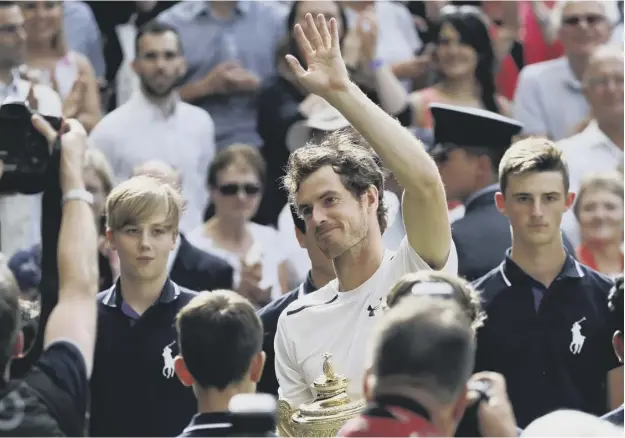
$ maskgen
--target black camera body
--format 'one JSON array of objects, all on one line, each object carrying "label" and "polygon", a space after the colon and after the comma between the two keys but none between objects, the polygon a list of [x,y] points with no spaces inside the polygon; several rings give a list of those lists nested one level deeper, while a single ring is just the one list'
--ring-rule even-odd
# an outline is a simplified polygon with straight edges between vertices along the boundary
[{"label": "black camera body", "polygon": [[[12,193],[33,194],[43,192],[48,181],[47,175],[52,163],[51,152],[47,140],[33,125],[31,119],[33,112],[25,102],[12,102],[0,106],[0,159],[3,163],[3,173],[0,179],[0,193]],[[60,131],[62,118],[43,116],[52,126],[55,130]]]}]

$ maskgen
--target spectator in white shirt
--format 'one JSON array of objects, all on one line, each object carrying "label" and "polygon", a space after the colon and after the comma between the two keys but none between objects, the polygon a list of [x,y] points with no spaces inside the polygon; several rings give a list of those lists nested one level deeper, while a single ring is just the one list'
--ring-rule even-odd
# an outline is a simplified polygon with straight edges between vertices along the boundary
[{"label": "spectator in white shirt", "polygon": [[[307,62],[307,72],[291,54],[287,61],[300,84],[335,107],[360,134],[353,131],[336,131],[327,135],[320,144],[310,144],[291,153],[285,183],[290,200],[305,221],[307,230],[315,233],[317,245],[326,256],[332,259],[337,278],[318,290],[291,303],[280,316],[275,341],[275,365],[280,395],[297,406],[314,398],[312,383],[321,374],[324,352],[332,355],[334,368],[350,380],[349,395],[361,398],[365,364],[365,350],[380,311],[380,305],[392,286],[406,273],[427,269],[445,270],[453,274],[457,273],[457,254],[452,240],[444,188],[436,166],[419,140],[373,102],[349,79],[345,63],[340,53],[336,19],[330,19],[331,35],[324,17],[307,14],[305,29],[298,23],[294,32]],[[387,225],[383,199],[384,175],[369,148],[375,152],[404,188],[403,213],[406,235],[395,253],[383,249],[382,234]]]},{"label": "spectator in white shirt", "polygon": [[[4,103],[8,101],[28,102],[31,107],[44,115],[55,116],[62,116],[62,103],[58,94],[49,87],[38,84],[34,85],[18,76],[16,68],[24,62],[26,54],[26,35],[24,27],[24,17],[17,2],[5,2],[0,4],[0,101]],[[18,195],[0,195],[0,245],[2,252],[8,255],[12,255],[18,250],[27,248],[40,242],[41,195]]]},{"label": "spectator in white shirt", "polygon": [[177,32],[170,26],[152,21],[142,27],[136,36],[137,56],[132,66],[141,80],[141,87],[132,96],[130,100],[103,118],[90,135],[91,143],[105,154],[119,183],[130,177],[135,166],[150,160],[160,160],[172,166],[184,176],[182,192],[188,203],[180,225],[181,231],[188,232],[202,223],[204,209],[208,201],[208,195],[204,183],[209,165],[214,155],[214,123],[206,111],[180,101],[176,89],[179,80],[185,74],[186,66]]},{"label": "spectator in white shirt", "polygon": [[574,134],[576,129],[588,116],[588,104],[583,94],[580,82],[592,53],[598,46],[606,43],[610,39],[613,27],[620,17],[615,1],[596,1],[562,1],[554,7],[553,15],[559,38],[564,46],[565,55],[560,58],[527,66],[521,71],[514,100],[513,117],[524,125],[522,135],[536,135],[545,136],[555,141],[562,139]]},{"label": "spectator in white shirt", "polygon": [[[615,47],[600,47],[592,56],[583,81],[583,90],[590,107],[590,111],[594,118],[581,133],[556,143],[562,151],[569,168],[571,191],[577,192],[583,178],[589,174],[614,170],[623,163],[624,125],[624,56],[622,51]],[[580,243],[580,237],[578,223],[573,213],[570,209],[564,216],[562,226],[567,236],[577,248]]]},{"label": "spectator in white shirt", "polygon": [[251,219],[257,212],[262,196],[266,173],[266,164],[259,151],[251,145],[234,144],[226,147],[217,153],[208,173],[208,185],[216,213],[204,224],[199,226],[187,236],[191,243],[204,251],[222,258],[229,262],[234,269],[235,277],[234,283],[237,291],[259,307],[265,305],[272,299],[276,299],[289,290],[288,275],[289,271],[285,261],[286,253],[274,228],[253,223]]}]

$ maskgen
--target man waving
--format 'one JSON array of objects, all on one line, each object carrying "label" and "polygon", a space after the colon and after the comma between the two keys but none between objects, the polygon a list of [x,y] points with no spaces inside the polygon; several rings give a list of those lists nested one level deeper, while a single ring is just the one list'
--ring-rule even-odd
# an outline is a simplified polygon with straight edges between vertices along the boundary
[{"label": "man waving", "polygon": [[[365,96],[350,80],[340,52],[336,20],[331,18],[328,27],[322,14],[316,20],[308,13],[304,26],[295,25],[295,34],[307,66],[306,71],[292,55],[287,55],[287,61],[301,85],[330,103],[349,121],[353,128],[331,133],[318,144],[305,146],[291,154],[284,183],[291,202],[305,222],[307,231],[315,233],[316,243],[325,255],[332,259],[337,278],[317,291],[293,302],[281,315],[275,340],[276,370],[281,396],[297,406],[314,398],[309,386],[321,373],[325,353],[331,353],[334,369],[351,380],[349,393],[360,398],[365,365],[365,348],[382,302],[392,285],[404,274],[424,269],[443,270],[455,274],[457,270],[457,256],[452,242],[444,189],[436,166],[419,140]],[[382,201],[383,188],[383,172],[371,148],[404,187],[403,216],[407,236],[394,254],[383,249],[382,234],[386,226],[386,211]]]}]

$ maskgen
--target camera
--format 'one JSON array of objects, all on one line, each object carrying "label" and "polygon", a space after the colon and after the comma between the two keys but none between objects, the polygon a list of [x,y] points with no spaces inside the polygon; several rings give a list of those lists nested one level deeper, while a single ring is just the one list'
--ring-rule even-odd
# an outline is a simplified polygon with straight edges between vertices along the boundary
[{"label": "camera", "polygon": [[[43,192],[48,180],[47,175],[52,163],[52,159],[47,140],[33,125],[31,119],[33,112],[25,102],[11,102],[0,106],[0,159],[4,165],[3,175],[0,179],[0,193],[12,193],[33,194]],[[57,132],[61,127],[61,118],[47,116],[43,116]]]}]

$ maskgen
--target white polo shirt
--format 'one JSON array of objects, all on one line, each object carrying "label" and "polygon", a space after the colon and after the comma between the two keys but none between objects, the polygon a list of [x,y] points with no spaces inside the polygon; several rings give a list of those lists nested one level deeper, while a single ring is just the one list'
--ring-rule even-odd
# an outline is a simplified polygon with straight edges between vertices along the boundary
[{"label": "white polo shirt", "polygon": [[[291,303],[281,314],[274,343],[276,376],[279,384],[279,396],[287,399],[296,407],[313,399],[314,395],[310,386],[322,373],[323,353],[331,353],[334,370],[350,379],[349,393],[352,397],[361,398],[365,368],[366,352],[376,320],[381,316],[380,305],[393,285],[405,274],[422,270],[431,269],[410,246],[405,237],[396,252],[386,251],[380,267],[365,283],[353,290],[339,293],[336,279],[320,289]],[[456,249],[453,242],[447,262],[442,270],[457,275],[458,263]]]}]

